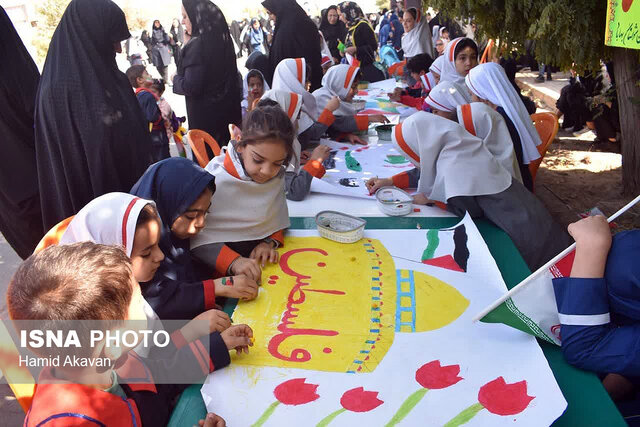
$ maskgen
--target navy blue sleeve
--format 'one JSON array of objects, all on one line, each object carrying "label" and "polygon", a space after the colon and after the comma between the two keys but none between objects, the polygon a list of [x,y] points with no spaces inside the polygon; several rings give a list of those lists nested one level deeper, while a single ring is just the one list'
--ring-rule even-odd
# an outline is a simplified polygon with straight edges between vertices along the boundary
[{"label": "navy blue sleeve", "polygon": [[561,326],[562,349],[567,362],[582,369],[602,373],[616,373],[626,376],[640,376],[640,325],[617,327],[610,322],[609,303],[606,279],[559,278],[553,280],[554,288]]},{"label": "navy blue sleeve", "polygon": [[157,122],[161,117],[161,113],[157,104],[155,97],[149,92],[141,91],[137,96],[138,101],[141,107],[146,120],[153,123]]}]

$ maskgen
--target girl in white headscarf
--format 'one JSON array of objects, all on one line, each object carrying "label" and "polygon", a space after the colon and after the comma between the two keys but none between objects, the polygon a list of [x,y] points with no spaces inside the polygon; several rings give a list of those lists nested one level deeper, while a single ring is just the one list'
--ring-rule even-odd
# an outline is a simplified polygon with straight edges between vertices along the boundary
[{"label": "girl in white headscarf", "polygon": [[241,104],[243,117],[249,111],[253,108],[253,103],[260,99],[263,94],[270,89],[270,88],[262,72],[256,69],[251,69],[245,77],[243,83],[243,99]]},{"label": "girl in white headscarf", "polygon": [[464,79],[471,69],[478,65],[478,49],[477,44],[470,38],[460,37],[448,43],[442,56],[442,70],[440,77],[440,81],[449,81],[460,84],[464,84]]},{"label": "girl in white headscarf", "polygon": [[389,121],[386,117],[382,115],[360,116],[356,115],[356,111],[351,103],[357,91],[357,87],[360,79],[360,68],[343,64],[339,64],[329,69],[323,78],[322,83],[322,87],[313,93],[319,108],[324,108],[334,96],[340,100],[340,107],[333,112],[333,121],[329,129],[341,133],[351,133],[367,130],[370,123],[388,123]]},{"label": "girl in white headscarf", "polygon": [[477,102],[471,103],[466,90],[461,90],[459,86],[450,82],[442,82],[433,89],[425,101],[430,106],[432,113],[460,124],[471,134],[482,139],[485,145],[498,161],[511,175],[515,179],[522,183],[522,179],[510,134],[506,124],[501,115],[485,104]]},{"label": "girl in white headscarf", "polygon": [[541,157],[536,146],[541,145],[541,140],[526,109],[519,96],[509,81],[503,68],[498,64],[489,62],[472,69],[466,79],[466,83],[471,92],[473,101],[484,102],[502,115],[510,128],[510,133],[515,145],[521,172],[525,186],[529,189],[533,190],[533,184],[528,167],[529,163]]},{"label": "girl in white headscarf", "polygon": [[436,84],[440,83],[442,73],[442,69],[444,64],[444,56],[438,56],[433,62],[429,69],[429,71],[432,75]]},{"label": "girl in white headscarf", "polygon": [[[301,159],[302,149],[300,144],[296,137],[293,142],[294,154],[285,174],[285,190],[287,199],[298,201],[303,200],[310,191],[311,183],[314,177],[319,179],[323,177],[326,172],[322,162],[327,159],[330,153],[329,147],[322,145],[317,146],[311,154],[304,167],[301,167]],[[297,127],[302,104],[302,100],[300,96],[294,93],[276,90],[270,90],[265,93],[257,106],[269,105],[272,103],[279,105],[287,114],[295,127]]]},{"label": "girl in white headscarf", "polygon": [[[159,246],[162,227],[155,203],[130,194],[120,193],[108,193],[93,200],[80,210],[69,223],[59,242],[61,245],[87,241],[99,244],[121,246],[131,261],[133,274],[136,281],[143,284],[152,280],[165,257]],[[222,311],[213,309],[204,312],[196,317],[200,324],[192,323],[181,328],[184,340],[191,342],[200,337],[206,345],[210,346],[209,352],[212,360],[220,364],[215,367],[223,367],[226,363],[219,357],[221,351],[226,352],[226,335],[233,332],[219,334],[231,326],[228,315]],[[163,329],[174,330],[168,322],[165,327],[155,312],[145,299],[144,308],[150,330]],[[214,337],[196,332],[205,320],[216,326],[217,332],[213,332]],[[140,345],[135,352],[146,357],[151,349],[155,352],[169,351],[172,347],[162,350]],[[230,278],[216,279],[215,289],[224,288],[223,282]],[[191,300],[195,306],[199,303],[198,297],[192,293]],[[182,351],[193,351],[187,345]],[[206,292],[201,292],[204,301]],[[254,293],[257,295],[257,285]]]},{"label": "girl in white headscarf", "polygon": [[[489,151],[482,140],[470,134],[456,123],[426,112],[418,112],[397,126],[393,134],[393,142],[397,149],[415,165],[418,173],[408,174],[404,179],[406,184],[417,188],[418,192],[414,198],[414,203],[421,204],[436,202],[445,203],[447,210],[462,217],[467,211],[474,218],[485,217],[507,233],[511,238],[530,268],[535,269],[568,246],[570,239],[562,227],[556,223],[541,202],[508,173]],[[367,185],[372,191],[400,180],[395,177],[391,179],[371,179]]]},{"label": "girl in white headscarf", "polygon": [[433,57],[433,50],[432,39],[430,35],[431,30],[427,21],[422,15],[422,12],[416,8],[409,8],[404,12],[403,19],[404,33],[402,37],[402,48],[407,61],[411,58],[419,54],[428,54]]}]

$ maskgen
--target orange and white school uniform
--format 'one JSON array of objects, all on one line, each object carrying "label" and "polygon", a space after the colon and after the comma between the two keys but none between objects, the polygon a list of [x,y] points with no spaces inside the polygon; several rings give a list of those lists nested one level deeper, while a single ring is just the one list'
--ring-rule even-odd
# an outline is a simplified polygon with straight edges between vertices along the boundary
[{"label": "orange and white school uniform", "polygon": [[[322,83],[322,87],[313,92],[318,108],[323,110],[322,116],[319,120],[329,125],[329,130],[339,133],[351,133],[368,130],[369,124],[369,120],[368,116],[358,116],[351,103],[345,101],[354,81],[360,70],[358,67],[345,64],[340,64],[334,66],[329,69],[323,78]],[[340,102],[339,108],[333,113],[325,109],[326,105],[334,96],[339,98]]]},{"label": "orange and white school uniform", "polygon": [[260,184],[252,180],[245,171],[236,149],[237,141],[230,141],[229,145],[206,166],[205,170],[215,177],[216,189],[211,201],[213,207],[208,215],[205,227],[198,235],[191,239],[190,245],[192,254],[201,261],[222,275],[226,275],[234,261],[240,257],[248,257],[253,249],[262,242],[276,243],[280,247],[284,242],[284,231],[290,224],[285,192],[285,167],[275,177],[265,183]]}]

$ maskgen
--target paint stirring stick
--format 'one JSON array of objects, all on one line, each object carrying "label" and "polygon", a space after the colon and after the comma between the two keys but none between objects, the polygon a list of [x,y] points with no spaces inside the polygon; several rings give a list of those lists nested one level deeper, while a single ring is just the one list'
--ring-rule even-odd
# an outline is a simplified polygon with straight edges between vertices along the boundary
[{"label": "paint stirring stick", "polygon": [[[503,303],[514,295],[528,284],[541,273],[549,268],[575,249],[576,243],[574,243],[533,273],[498,299],[483,310],[473,318],[473,322],[476,322],[484,317]],[[610,223],[635,205],[640,201],[640,194],[637,197],[606,220]]]}]

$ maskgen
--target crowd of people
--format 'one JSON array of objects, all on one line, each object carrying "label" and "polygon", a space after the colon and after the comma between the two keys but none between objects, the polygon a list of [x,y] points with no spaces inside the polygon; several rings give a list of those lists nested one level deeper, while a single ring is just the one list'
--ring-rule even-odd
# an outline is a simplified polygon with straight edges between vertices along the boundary
[{"label": "crowd of people", "polygon": [[[356,2],[344,1],[325,10],[318,21],[311,19],[295,0],[264,0],[265,15],[229,25],[221,10],[210,0],[182,0],[182,19],[174,21],[168,34],[157,19],[139,38],[132,38],[123,12],[112,0],[72,0],[57,26],[41,76],[3,10],[1,56],[12,59],[0,70],[2,97],[0,124],[7,146],[0,170],[0,230],[24,261],[10,284],[7,299],[11,319],[50,322],[63,320],[192,319],[208,321],[209,329],[196,331],[188,324],[171,336],[177,351],[205,361],[203,375],[230,364],[229,350],[249,351],[253,332],[248,325],[232,325],[228,316],[216,307],[216,297],[256,299],[263,266],[277,262],[289,220],[287,200],[304,200],[314,178],[322,178],[330,149],[319,142],[322,137],[366,145],[358,134],[374,123],[389,123],[384,115],[360,115],[352,102],[361,83],[388,79],[390,67],[398,64],[406,86],[388,96],[417,110],[393,130],[393,145],[416,166],[414,170],[390,177],[374,177],[366,184],[372,194],[385,185],[417,189],[414,204],[435,204],[455,214],[487,218],[511,237],[527,264],[534,271],[572,242],[535,195],[529,164],[539,158],[540,138],[529,115],[533,113],[509,74],[508,57],[479,63],[486,43],[473,40],[474,26],[430,15],[413,6],[366,16]],[[579,315],[612,311],[611,320],[562,323],[568,360],[586,369],[635,377],[640,371],[635,351],[638,297],[632,292],[640,274],[633,269],[613,269],[622,297],[611,297],[616,288],[605,274],[608,250],[625,258],[638,251],[636,232],[611,242],[598,218],[570,226],[569,232],[578,242],[574,276],[555,283],[560,313]],[[110,420],[131,419],[135,425],[166,425],[173,403],[185,387],[171,386],[138,389],[110,370],[93,375],[89,385],[74,384],[81,373],[72,369],[54,369],[43,374],[57,383],[37,388],[26,426],[38,425],[51,417],[93,418],[109,426]],[[181,123],[162,96],[166,84],[186,100],[188,127],[209,133],[223,149],[204,169],[188,158],[169,156],[169,140]],[[613,104],[606,101],[588,110],[574,85],[589,85],[587,76],[573,81],[559,107],[576,129],[592,121],[605,138],[612,138]],[[131,66],[125,74],[118,70],[115,58],[125,40]],[[565,288],[587,288],[592,307]],[[142,54],[151,60],[164,81],[152,80]],[[184,343],[200,341],[210,343],[207,355]],[[246,74],[243,79],[236,60],[247,52]],[[211,413],[202,423],[224,426],[224,421]],[[125,355],[119,357],[126,367],[140,362],[139,358]],[[170,78],[167,69],[172,59],[178,64],[176,74]],[[627,326],[613,317],[618,304]],[[54,399],[63,391],[70,399]]]}]

